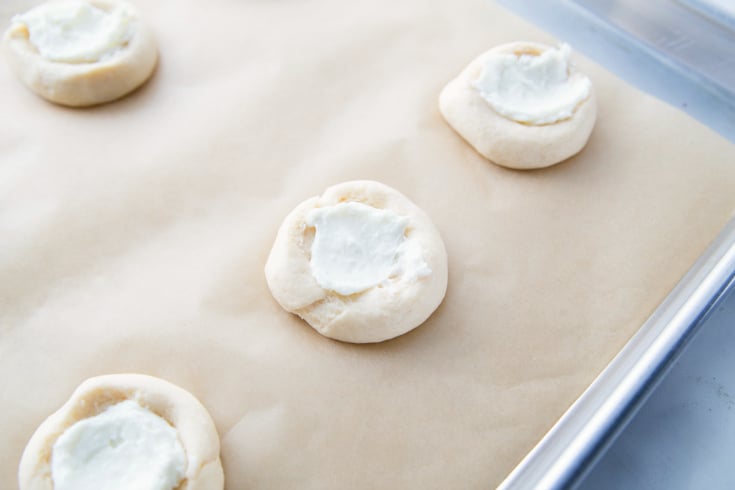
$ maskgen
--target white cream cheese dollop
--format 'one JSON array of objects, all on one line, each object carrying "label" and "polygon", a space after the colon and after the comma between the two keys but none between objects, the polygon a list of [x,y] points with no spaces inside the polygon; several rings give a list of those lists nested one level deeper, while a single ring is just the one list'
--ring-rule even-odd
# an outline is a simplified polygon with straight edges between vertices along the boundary
[{"label": "white cream cheese dollop", "polygon": [[78,421],[63,432],[53,445],[51,460],[51,468],[54,490],[98,490],[103,487],[107,490],[172,490],[179,485],[185,474],[186,462],[186,453],[178,438],[178,431],[167,423],[164,419],[130,399],[109,407],[98,415]]},{"label": "white cream cheese dollop", "polygon": [[13,18],[13,22],[24,24],[28,31],[30,41],[42,57],[50,61],[73,63],[89,63],[103,60],[111,56],[128,42],[132,35],[132,17],[124,5],[117,5],[109,12],[82,0],[65,0],[65,1],[45,3]]},{"label": "white cream cheese dollop", "polygon": [[536,125],[550,124],[570,118],[578,106],[590,96],[591,84],[589,78],[580,73],[570,74],[569,64],[570,46],[563,44],[558,48],[550,48],[537,55],[528,54],[494,53],[483,60],[481,74],[472,84],[481,96],[495,111],[509,119],[522,123]]},{"label": "white cream cheese dollop", "polygon": [[379,209],[357,202],[344,202],[336,205],[313,209],[307,214],[306,224],[316,229],[311,251],[310,265],[312,274],[319,285],[324,289],[347,295],[363,292],[396,276],[413,279],[427,276],[432,272],[423,258],[420,245],[405,234],[409,219],[386,209]]}]

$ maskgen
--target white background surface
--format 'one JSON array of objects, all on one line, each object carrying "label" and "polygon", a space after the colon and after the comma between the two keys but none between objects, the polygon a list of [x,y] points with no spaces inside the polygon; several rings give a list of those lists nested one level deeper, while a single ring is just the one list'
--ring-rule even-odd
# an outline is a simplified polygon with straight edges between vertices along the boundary
[{"label": "white background surface", "polygon": [[633,419],[579,487],[584,490],[635,489],[735,489],[735,466],[732,461],[735,450],[735,377],[733,368],[735,363],[735,288],[730,287],[727,295],[703,325],[682,356]]},{"label": "white background surface", "polygon": [[[633,489],[735,489],[735,327],[735,286],[729,291],[661,383],[608,450],[578,487],[584,490]],[[601,64],[625,80],[683,110],[735,143],[735,114],[731,101],[724,103],[722,99],[698,85],[693,77],[682,76],[672,67],[658,61],[650,51],[641,50],[614,31],[610,32],[593,22],[569,1],[546,2],[526,0],[505,0],[499,2]]]}]

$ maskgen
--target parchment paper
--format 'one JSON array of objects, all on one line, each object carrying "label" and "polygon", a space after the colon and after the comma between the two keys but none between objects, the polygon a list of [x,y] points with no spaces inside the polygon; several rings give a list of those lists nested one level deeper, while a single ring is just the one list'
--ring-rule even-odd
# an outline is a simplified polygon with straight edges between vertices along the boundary
[{"label": "parchment paper", "polygon": [[[104,373],[139,372],[161,377],[192,391],[209,409],[220,432],[228,489],[471,489],[495,486],[534,445],[631,336],[726,222],[735,207],[735,148],[682,113],[637,91],[578,55],[576,64],[591,76],[599,97],[598,121],[588,146],[578,157],[547,170],[523,172],[499,168],[480,157],[439,117],[436,100],[441,87],[475,56],[493,45],[514,40],[555,41],[486,0],[344,2],[335,0],[253,1],[137,0],[160,41],[161,63],[152,82],[120,102],[89,110],[70,110],[48,104],[31,94],[0,63],[0,401],[0,488],[13,488],[21,450],[39,423],[62,404],[83,378]],[[449,255],[449,289],[443,304],[426,324],[401,338],[377,345],[350,345],[326,339],[276,305],[266,286],[262,268],[280,222],[296,204],[337,182],[358,178],[377,179],[403,192],[427,212],[442,233]],[[5,0],[0,7],[2,24],[32,1]]]}]

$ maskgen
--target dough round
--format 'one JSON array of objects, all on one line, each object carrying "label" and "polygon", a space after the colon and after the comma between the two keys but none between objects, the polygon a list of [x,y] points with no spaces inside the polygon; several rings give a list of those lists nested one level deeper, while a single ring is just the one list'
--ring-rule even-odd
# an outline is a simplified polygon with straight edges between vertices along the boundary
[{"label": "dough round", "polygon": [[137,374],[116,374],[94,377],[86,380],[75,390],[68,401],[40,425],[29,441],[23,453],[19,468],[19,490],[54,490],[51,474],[51,456],[54,443],[64,431],[78,421],[97,415],[110,406],[126,400],[133,400],[170,423],[176,430],[186,453],[187,464],[184,479],[176,490],[222,490],[224,486],[224,475],[219,454],[220,450],[219,439],[215,426],[208,412],[192,394],[166,381],[154,377]]},{"label": "dough round", "polygon": [[74,62],[54,61],[43,56],[30,40],[28,27],[21,20],[19,16],[14,19],[3,40],[3,50],[11,68],[22,82],[38,95],[54,103],[69,106],[90,106],[115,100],[129,93],[144,83],[152,74],[157,63],[157,47],[152,31],[129,3],[117,0],[86,0],[91,6],[110,12],[116,7],[124,7],[131,17],[131,33],[127,43],[110,55],[93,62]]},{"label": "dough round", "polygon": [[[267,283],[274,297],[284,309],[301,317],[322,335],[338,340],[357,343],[380,342],[403,334],[422,324],[442,302],[447,286],[447,256],[441,236],[426,214],[406,197],[394,189],[375,181],[350,181],[330,187],[320,196],[306,200],[294,209],[285,219],[279,230],[265,267]],[[318,208],[328,208],[343,203],[360,203],[379,210],[388,210],[408,221],[403,236],[405,240],[417,245],[425,273],[416,275],[407,267],[381,283],[360,292],[345,295],[320,286],[311,268],[312,247],[318,230],[306,224],[309,212]]]},{"label": "dough round", "polygon": [[[596,101],[592,86],[588,96],[574,111],[571,117],[557,122],[537,125],[517,122],[501,115],[492,108],[472,84],[480,77],[484,61],[489,57],[501,54],[529,55],[537,56],[552,47],[543,44],[524,42],[515,42],[496,47],[484,53],[474,60],[453,80],[443,89],[439,97],[439,108],[446,121],[472,146],[482,155],[494,163],[510,168],[523,169],[542,168],[558,163],[578,153],[587,143],[596,119]],[[574,68],[570,66],[570,73],[574,73]]]}]

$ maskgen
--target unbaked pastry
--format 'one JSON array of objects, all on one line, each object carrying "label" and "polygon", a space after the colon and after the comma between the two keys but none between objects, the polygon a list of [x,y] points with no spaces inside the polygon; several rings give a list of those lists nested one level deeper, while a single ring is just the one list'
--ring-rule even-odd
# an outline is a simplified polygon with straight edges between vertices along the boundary
[{"label": "unbaked pastry", "polygon": [[285,219],[279,230],[265,267],[267,283],[274,297],[283,308],[303,318],[322,335],[338,340],[357,343],[380,342],[403,334],[423,323],[441,303],[447,288],[447,256],[441,236],[425,213],[407,198],[394,189],[375,181],[350,181],[330,187],[320,196],[311,198],[298,205]]},{"label": "unbaked pastry", "polygon": [[526,169],[546,167],[562,161],[578,153],[587,143],[596,119],[596,102],[593,88],[587,77],[577,71],[568,63],[569,47],[564,45],[558,48],[532,42],[515,42],[495,47],[476,58],[453,80],[442,91],[439,98],[439,108],[446,121],[472,146],[482,155],[494,163],[511,168]]},{"label": "unbaked pastry", "polygon": [[130,4],[120,0],[64,0],[45,3],[14,17],[3,39],[4,52],[11,67],[21,81],[38,95],[52,102],[69,106],[88,106],[108,102],[124,96],[144,83],[154,71],[157,61],[157,49],[154,37],[150,29]]},{"label": "unbaked pastry", "polygon": [[[54,457],[59,457],[59,441],[79,427],[78,422],[89,422],[121,409],[128,409],[142,413],[150,419],[159,419],[164,431],[173,432],[183,448],[183,458],[179,458],[181,468],[174,487],[158,487],[179,490],[222,490],[224,486],[224,476],[219,455],[220,450],[219,439],[215,426],[207,411],[195,397],[185,390],[158,378],[137,374],[116,374],[90,378],[83,382],[64,405],[41,424],[31,438],[24,450],[19,469],[19,490],[58,490],[60,486],[52,470]],[[119,437],[131,428],[115,428],[107,440],[108,434],[101,433],[97,423],[97,436],[87,433],[85,441],[93,441],[96,448],[108,445],[122,448],[132,437]],[[78,430],[69,444],[74,451],[79,451],[81,437]],[[121,458],[121,452],[128,449],[102,455],[102,451],[94,451],[95,459],[101,456]],[[73,478],[65,474],[66,482],[74,482]],[[115,483],[120,484],[121,475],[117,474]],[[103,488],[98,481],[95,488]]]}]

